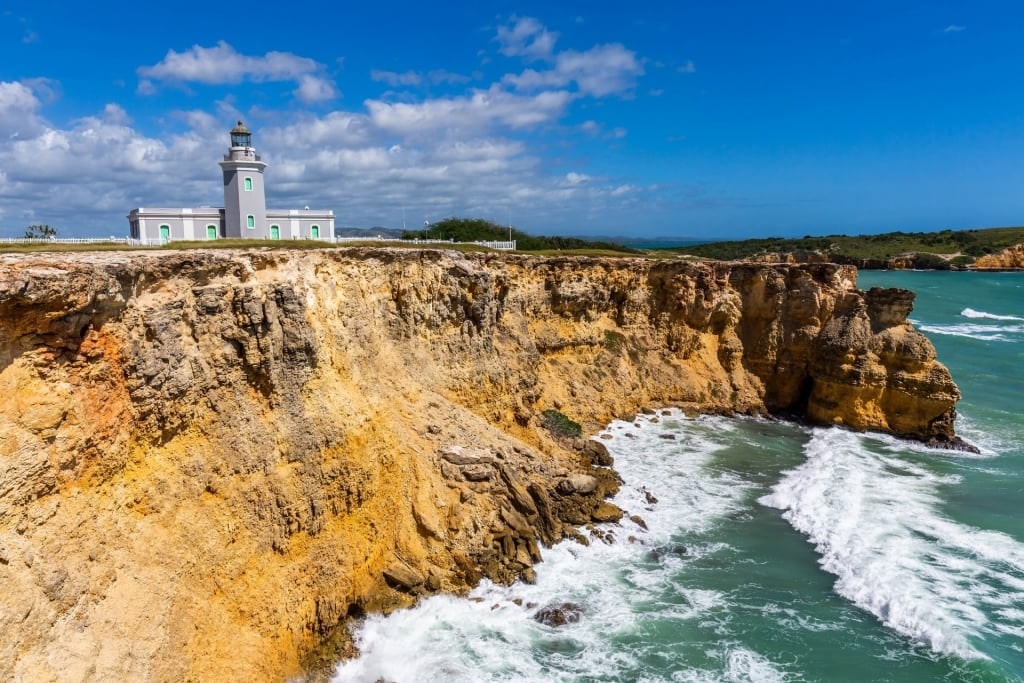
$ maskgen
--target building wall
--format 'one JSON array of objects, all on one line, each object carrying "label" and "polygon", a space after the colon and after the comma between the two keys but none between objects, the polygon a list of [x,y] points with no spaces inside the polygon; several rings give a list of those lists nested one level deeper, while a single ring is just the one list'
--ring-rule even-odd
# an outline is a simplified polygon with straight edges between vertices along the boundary
[{"label": "building wall", "polygon": [[170,241],[208,240],[208,226],[215,226],[218,239],[224,234],[221,210],[203,207],[174,209],[170,208],[144,208],[134,209],[128,216],[132,236],[148,243],[158,243],[161,239],[161,226],[167,226]]},{"label": "building wall", "polygon": [[[225,233],[227,237],[258,239],[266,238],[269,234],[266,213],[264,175],[265,164],[259,160],[251,149],[241,148],[230,148],[230,158],[220,162],[223,171],[225,206]],[[252,227],[248,225],[247,216],[253,216]]]},{"label": "building wall", "polygon": [[334,211],[305,210],[287,210],[267,209],[268,238],[272,235],[272,228],[275,224],[279,227],[279,239],[314,239],[312,228],[316,225],[319,229],[319,236],[315,239],[332,239],[334,232]]}]

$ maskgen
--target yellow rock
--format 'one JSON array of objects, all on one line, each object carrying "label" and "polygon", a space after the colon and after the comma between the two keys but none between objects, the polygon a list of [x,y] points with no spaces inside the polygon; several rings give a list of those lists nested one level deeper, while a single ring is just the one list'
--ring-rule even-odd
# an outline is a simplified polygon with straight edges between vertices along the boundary
[{"label": "yellow rock", "polygon": [[[803,414],[816,422],[950,440],[957,389],[930,345],[906,323],[907,294],[859,293],[854,268],[829,265],[702,264],[636,259],[551,258],[390,249],[143,252],[0,256],[0,640],[0,678],[7,680],[279,680],[325,664],[349,649],[339,631],[353,613],[406,606],[425,590],[463,591],[483,576],[506,582],[522,575],[540,539],[556,540],[571,530],[565,519],[615,518],[601,500],[611,483],[588,493],[555,491],[556,483],[585,470],[582,444],[543,429],[541,411],[554,408],[592,433],[616,416],[632,416],[642,407],[677,404],[691,411]],[[400,566],[403,591],[392,588],[384,574]],[[450,456],[454,444],[473,457]]]}]

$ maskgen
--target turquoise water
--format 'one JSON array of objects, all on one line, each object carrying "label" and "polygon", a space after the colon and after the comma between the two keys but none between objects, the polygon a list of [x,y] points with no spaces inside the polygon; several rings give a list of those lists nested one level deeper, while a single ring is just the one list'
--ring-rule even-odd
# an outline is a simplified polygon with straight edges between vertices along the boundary
[{"label": "turquoise water", "polygon": [[[912,319],[932,340],[963,391],[957,430],[981,448],[981,455],[935,451],[887,437],[750,419],[688,418],[676,412],[610,424],[603,436],[626,483],[615,502],[645,521],[647,529],[627,520],[616,529],[614,543],[562,544],[546,551],[536,585],[480,586],[469,599],[435,597],[413,610],[367,620],[357,634],[364,656],[338,667],[337,681],[798,681],[1024,681],[1024,421],[1016,413],[1024,395],[1024,274],[924,273],[862,273],[861,285],[903,286],[920,292]],[[573,601],[584,610],[580,622],[553,629],[532,620],[539,605]]]}]

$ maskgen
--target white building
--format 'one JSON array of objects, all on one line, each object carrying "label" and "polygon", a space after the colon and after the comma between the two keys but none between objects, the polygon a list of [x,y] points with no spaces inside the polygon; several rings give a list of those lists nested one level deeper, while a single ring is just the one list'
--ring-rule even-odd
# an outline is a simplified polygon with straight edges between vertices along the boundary
[{"label": "white building", "polygon": [[207,207],[191,208],[135,208],[129,212],[130,237],[144,244],[160,244],[178,240],[212,240],[224,238],[267,239],[332,239],[334,234],[334,211],[330,210],[293,209],[289,210],[266,209],[264,171],[267,166],[252,147],[250,130],[240,121],[230,132],[230,147],[220,164],[223,173],[224,191],[224,208]]}]

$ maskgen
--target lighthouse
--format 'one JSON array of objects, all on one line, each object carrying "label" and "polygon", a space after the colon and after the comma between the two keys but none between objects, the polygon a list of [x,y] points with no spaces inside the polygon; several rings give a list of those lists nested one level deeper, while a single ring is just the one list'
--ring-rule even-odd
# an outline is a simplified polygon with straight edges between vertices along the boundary
[{"label": "lighthouse", "polygon": [[264,175],[267,164],[261,160],[252,144],[252,134],[241,120],[230,132],[230,146],[220,163],[223,176],[224,208],[205,206],[189,208],[131,208],[128,217],[131,242],[142,245],[161,245],[176,241],[216,240],[225,238],[271,240],[334,240],[334,210],[286,209],[268,209],[266,205]]},{"label": "lighthouse", "polygon": [[267,233],[267,216],[264,179],[264,171],[267,164],[261,160],[252,145],[252,134],[241,120],[230,132],[230,148],[219,163],[223,172],[224,196],[224,236],[230,238],[263,238]]}]

